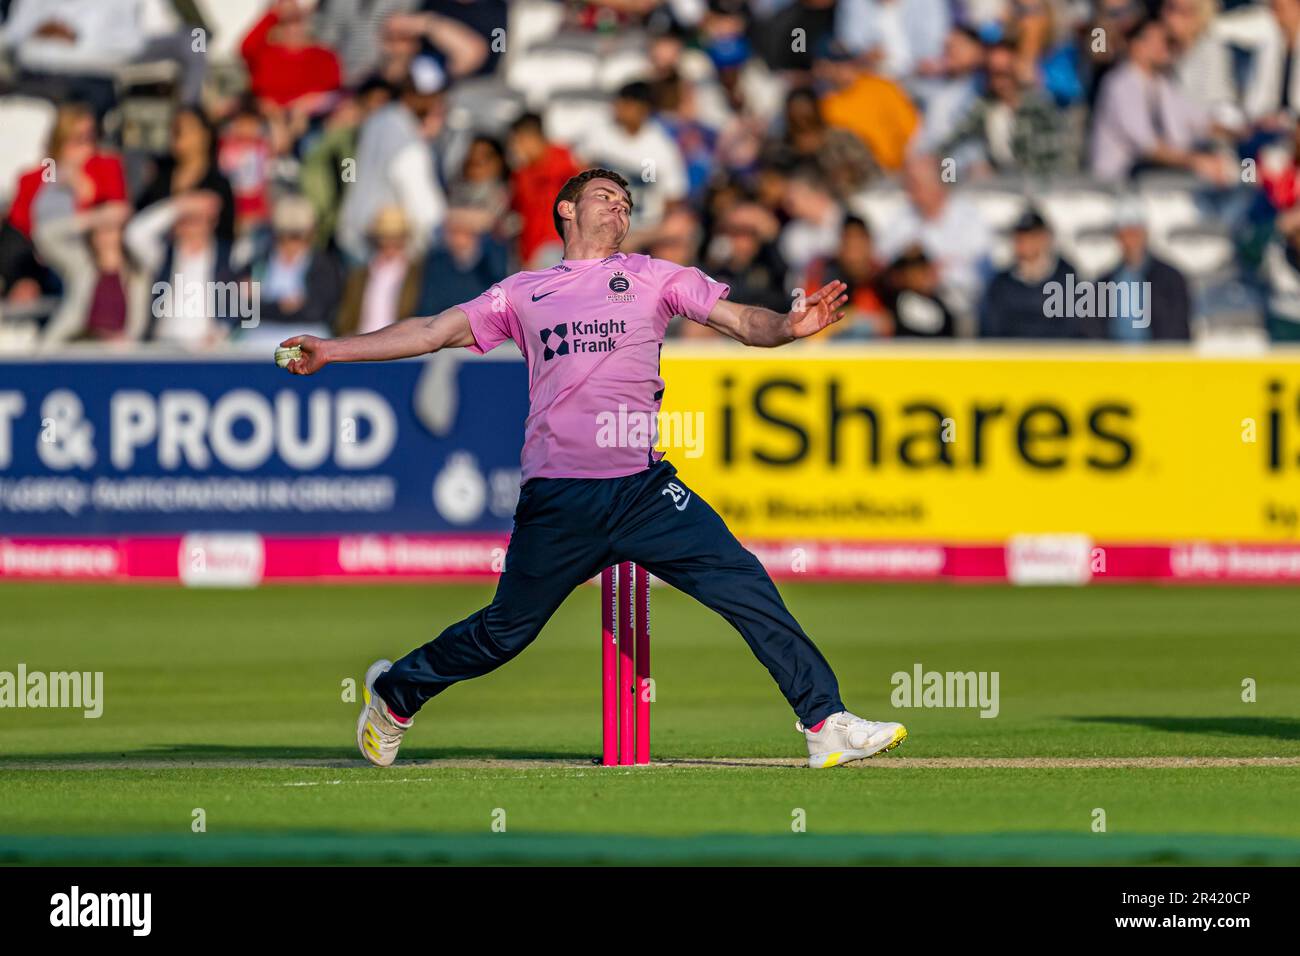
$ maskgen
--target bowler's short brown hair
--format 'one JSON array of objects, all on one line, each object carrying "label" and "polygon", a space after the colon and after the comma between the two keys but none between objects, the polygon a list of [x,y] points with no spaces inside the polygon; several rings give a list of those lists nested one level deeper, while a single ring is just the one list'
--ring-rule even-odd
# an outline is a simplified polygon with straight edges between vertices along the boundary
[{"label": "bowler's short brown hair", "polygon": [[576,203],[589,182],[596,179],[606,179],[620,186],[627,195],[630,209],[633,203],[628,181],[618,173],[605,168],[591,168],[581,172],[568,180],[557,195],[553,205],[553,222],[557,233],[563,240],[564,236],[562,225],[563,221],[558,211],[559,204],[566,201]]}]

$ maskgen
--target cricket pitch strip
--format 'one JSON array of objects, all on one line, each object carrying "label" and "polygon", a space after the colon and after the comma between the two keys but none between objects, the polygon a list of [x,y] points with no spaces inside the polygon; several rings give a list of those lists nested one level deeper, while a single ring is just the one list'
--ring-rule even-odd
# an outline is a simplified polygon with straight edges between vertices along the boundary
[{"label": "cricket pitch strip", "polygon": [[[1130,757],[1026,757],[1010,758],[886,756],[849,763],[835,770],[872,772],[905,769],[934,770],[971,769],[1162,769],[1300,766],[1300,757],[1190,757],[1168,756]],[[0,778],[7,771],[110,771],[117,770],[355,768],[367,766],[361,759],[306,759],[286,758],[206,759],[175,756],[77,759],[17,759],[0,762]],[[458,757],[443,759],[414,759],[402,761],[395,769],[520,770],[551,769],[616,769],[596,767],[596,759]],[[795,757],[727,757],[683,758],[665,757],[647,766],[620,768],[627,772],[652,772],[656,768],[754,768],[795,769],[806,768],[806,759]]]}]

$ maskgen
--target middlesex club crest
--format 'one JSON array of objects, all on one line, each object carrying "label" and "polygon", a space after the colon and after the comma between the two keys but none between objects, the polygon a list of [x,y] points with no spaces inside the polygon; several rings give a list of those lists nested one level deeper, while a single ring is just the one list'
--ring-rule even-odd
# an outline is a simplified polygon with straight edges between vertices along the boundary
[{"label": "middlesex club crest", "polygon": [[607,297],[607,301],[614,303],[636,302],[637,295],[631,291],[633,284],[631,278],[624,272],[620,270],[612,273],[607,283],[610,293]]}]

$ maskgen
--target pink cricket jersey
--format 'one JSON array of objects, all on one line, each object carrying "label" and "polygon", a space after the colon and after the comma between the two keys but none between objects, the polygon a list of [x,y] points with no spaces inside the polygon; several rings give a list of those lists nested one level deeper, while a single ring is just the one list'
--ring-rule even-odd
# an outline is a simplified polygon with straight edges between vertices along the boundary
[{"label": "pink cricket jersey", "polygon": [[521,458],[523,481],[534,477],[613,478],[637,473],[662,456],[652,449],[657,439],[657,417],[665,385],[659,371],[659,354],[670,319],[677,314],[703,324],[717,301],[729,293],[729,286],[712,280],[699,270],[646,256],[617,253],[604,259],[566,260],[547,270],[516,273],[460,307],[467,314],[476,343],[470,348],[481,355],[507,340],[515,341],[528,363],[530,403]]}]

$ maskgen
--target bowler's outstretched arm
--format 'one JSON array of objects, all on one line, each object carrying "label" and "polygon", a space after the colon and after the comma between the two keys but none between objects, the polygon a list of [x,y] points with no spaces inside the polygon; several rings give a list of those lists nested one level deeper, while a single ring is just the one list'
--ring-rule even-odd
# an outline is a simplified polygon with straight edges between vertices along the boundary
[{"label": "bowler's outstretched arm", "polygon": [[815,334],[843,317],[843,312],[836,311],[847,302],[847,285],[835,279],[805,298],[789,312],[784,314],[756,306],[749,306],[720,299],[714,306],[707,319],[708,326],[746,345],[762,347],[775,347]]},{"label": "bowler's outstretched arm", "polygon": [[308,335],[291,337],[280,344],[284,347],[299,346],[303,356],[291,362],[285,367],[294,374],[309,375],[331,362],[383,361],[427,354],[446,348],[467,347],[475,343],[468,315],[457,305],[434,316],[408,318],[374,332],[331,339],[322,339]]}]

